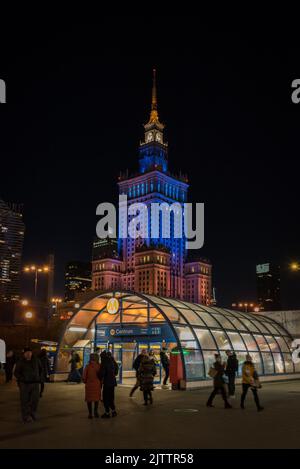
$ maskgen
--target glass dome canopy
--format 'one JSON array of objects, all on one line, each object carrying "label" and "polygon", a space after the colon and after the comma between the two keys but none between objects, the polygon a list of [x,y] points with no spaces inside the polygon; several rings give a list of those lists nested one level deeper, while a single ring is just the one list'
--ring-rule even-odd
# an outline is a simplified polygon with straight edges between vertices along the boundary
[{"label": "glass dome canopy", "polygon": [[[137,327],[161,326],[161,337],[154,339],[174,343],[180,353],[183,366],[183,372],[186,383],[201,381],[208,379],[208,371],[214,360],[214,353],[220,353],[225,360],[226,350],[232,350],[236,353],[239,363],[239,375],[247,353],[251,355],[260,376],[275,376],[281,374],[290,374],[300,371],[299,366],[293,364],[291,352],[292,337],[282,326],[273,320],[262,315],[247,313],[187,302],[170,298],[159,297],[141,293],[118,291],[98,295],[81,305],[66,326],[59,348],[60,352],[65,348],[72,348],[77,342],[85,339],[97,346],[97,336],[96,332],[99,327]],[[112,297],[116,297],[119,301],[120,307],[118,312],[113,315],[108,313],[106,307],[108,300]],[[59,353],[57,363],[57,370],[61,372],[65,371],[62,357]]]}]

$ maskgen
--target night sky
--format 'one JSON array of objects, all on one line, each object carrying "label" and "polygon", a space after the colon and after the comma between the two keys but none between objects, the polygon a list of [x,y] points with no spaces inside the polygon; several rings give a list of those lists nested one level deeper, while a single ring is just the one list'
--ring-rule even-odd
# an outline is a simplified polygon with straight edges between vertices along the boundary
[{"label": "night sky", "polygon": [[23,203],[26,228],[24,261],[44,262],[48,253],[54,252],[56,257],[56,294],[63,294],[63,267],[68,260],[89,260],[96,223],[95,209],[100,202],[117,200],[117,178],[121,170],[136,171],[138,166],[138,144],[143,135],[143,125],[148,119],[150,109],[152,68],[157,67],[159,117],[166,125],[165,133],[169,142],[169,168],[173,173],[183,172],[188,174],[190,182],[190,201],[205,203],[205,245],[200,254],[208,257],[213,262],[213,280],[219,305],[230,305],[233,300],[256,300],[255,263],[273,261],[282,265],[282,294],[284,307],[300,307],[299,289],[300,274],[289,273],[288,266],[292,259],[300,259],[299,192],[299,167],[300,103],[296,105],[291,102],[291,81],[300,77],[299,39],[285,36],[278,30],[255,25],[247,30],[220,29],[215,23],[208,24],[196,17],[103,17],[97,24],[43,25],[25,28],[13,27],[1,31],[0,76],[7,84],[7,105],[0,105],[0,197],[6,201]]}]

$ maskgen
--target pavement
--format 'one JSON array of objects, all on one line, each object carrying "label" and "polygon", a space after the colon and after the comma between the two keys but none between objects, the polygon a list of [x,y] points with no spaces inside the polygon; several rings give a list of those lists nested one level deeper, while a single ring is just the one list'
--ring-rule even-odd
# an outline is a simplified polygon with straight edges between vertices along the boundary
[{"label": "pavement", "polygon": [[138,389],[133,400],[129,398],[129,387],[118,386],[116,391],[117,417],[105,420],[101,419],[88,420],[84,397],[84,384],[72,385],[64,383],[47,383],[45,393],[39,404],[38,421],[28,424],[21,423],[18,389],[15,384],[0,385],[0,448],[14,449],[33,448],[96,448],[117,449],[164,448],[172,449],[197,448],[300,448],[300,380],[296,381],[264,384],[260,392],[261,401],[265,408],[262,413],[257,413],[251,394],[247,398],[245,411],[239,408],[240,386],[237,386],[237,398],[232,401],[233,409],[224,410],[221,396],[216,396],[214,409],[205,406],[210,389],[187,391],[175,391],[156,389],[154,393],[154,405],[143,406],[142,394]]}]

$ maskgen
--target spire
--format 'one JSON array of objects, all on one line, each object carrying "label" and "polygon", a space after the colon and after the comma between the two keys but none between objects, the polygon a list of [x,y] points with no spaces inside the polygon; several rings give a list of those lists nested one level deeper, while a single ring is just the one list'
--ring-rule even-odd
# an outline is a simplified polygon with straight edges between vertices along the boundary
[{"label": "spire", "polygon": [[153,72],[153,76],[152,95],[151,110],[149,123],[152,123],[159,122],[157,107],[157,98],[156,79],[156,70],[154,67]]}]

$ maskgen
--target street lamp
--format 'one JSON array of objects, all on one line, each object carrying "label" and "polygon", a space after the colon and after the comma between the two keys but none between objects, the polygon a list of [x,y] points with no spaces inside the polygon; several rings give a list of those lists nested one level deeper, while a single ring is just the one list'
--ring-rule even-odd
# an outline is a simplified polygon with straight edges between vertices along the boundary
[{"label": "street lamp", "polygon": [[300,270],[300,266],[298,262],[294,262],[290,264],[290,268],[292,271],[296,271]]},{"label": "street lamp", "polygon": [[27,329],[27,339],[26,337],[27,346],[31,345],[30,344],[30,322],[33,317],[33,313],[30,311],[26,311],[24,317],[25,315],[25,317],[27,324],[26,323]]},{"label": "street lamp", "polygon": [[58,304],[62,303],[63,299],[62,301],[62,298],[56,297],[52,298],[51,300],[53,307],[54,309],[55,307],[55,312],[57,315]]},{"label": "street lamp", "polygon": [[25,266],[24,268],[24,272],[27,273],[34,273],[35,275],[34,280],[34,284],[35,298],[37,295],[38,277],[39,274],[43,273],[47,273],[50,271],[49,266],[45,265],[46,266],[41,266],[32,265],[28,266]]}]

